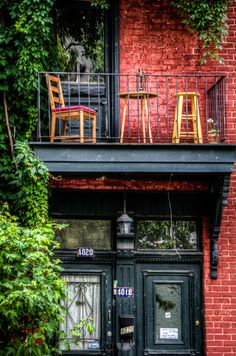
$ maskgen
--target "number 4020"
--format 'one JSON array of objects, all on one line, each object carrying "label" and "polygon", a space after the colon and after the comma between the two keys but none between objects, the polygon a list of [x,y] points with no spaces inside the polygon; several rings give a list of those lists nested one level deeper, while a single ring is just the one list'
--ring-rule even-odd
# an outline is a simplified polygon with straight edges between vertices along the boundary
[{"label": "number 4020", "polygon": [[94,249],[90,248],[79,248],[77,252],[77,256],[80,257],[94,257]]}]

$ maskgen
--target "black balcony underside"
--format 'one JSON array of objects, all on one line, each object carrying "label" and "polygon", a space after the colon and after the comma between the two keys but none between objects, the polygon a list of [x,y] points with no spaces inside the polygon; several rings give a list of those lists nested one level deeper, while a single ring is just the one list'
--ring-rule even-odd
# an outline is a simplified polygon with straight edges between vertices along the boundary
[{"label": "black balcony underside", "polygon": [[171,177],[175,179],[179,177],[186,180],[193,180],[200,177],[209,182],[209,190],[206,197],[209,203],[210,230],[211,242],[211,278],[216,279],[218,266],[218,239],[220,231],[223,209],[227,204],[230,181],[230,175],[234,169],[234,163],[236,160],[236,145],[186,144],[154,144],[148,145],[122,144],[100,144],[40,143],[31,143],[35,152],[45,163],[52,174],[59,174],[65,177],[78,176],[99,176],[104,175],[108,176],[125,177],[133,176],[135,178],[153,176],[158,178],[158,176]]},{"label": "black balcony underside", "polygon": [[46,165],[51,173],[55,173],[65,175],[96,175],[100,174],[123,175],[163,175],[171,173],[177,175],[190,174],[198,174],[231,173],[234,169],[234,163],[236,160],[236,145],[186,144],[154,144],[150,145],[140,144],[97,144],[61,143],[43,143],[33,142],[32,146],[35,152]]}]

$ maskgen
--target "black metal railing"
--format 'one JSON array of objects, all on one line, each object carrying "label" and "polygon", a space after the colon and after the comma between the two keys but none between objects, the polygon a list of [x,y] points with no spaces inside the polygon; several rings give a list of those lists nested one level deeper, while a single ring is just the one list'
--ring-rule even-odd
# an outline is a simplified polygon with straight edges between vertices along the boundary
[{"label": "black metal railing", "polygon": [[[38,141],[88,142],[92,134],[92,126],[89,114],[91,110],[96,110],[96,138],[90,142],[139,143],[207,143],[212,142],[213,136],[216,143],[226,142],[227,138],[226,113],[226,92],[225,75],[197,74],[193,75],[183,74],[178,75],[170,74],[147,74],[139,70],[137,74],[129,74],[51,73],[61,82],[62,92],[57,96],[63,96],[64,104],[62,105],[60,97],[53,110],[52,101],[46,81],[46,73],[38,73],[38,124],[37,137]],[[84,110],[88,114],[84,120],[84,137],[81,137],[79,117],[72,113],[76,106],[79,111]],[[56,131],[52,134],[52,120],[56,113]],[[64,117],[60,116],[59,112],[64,112]]]}]

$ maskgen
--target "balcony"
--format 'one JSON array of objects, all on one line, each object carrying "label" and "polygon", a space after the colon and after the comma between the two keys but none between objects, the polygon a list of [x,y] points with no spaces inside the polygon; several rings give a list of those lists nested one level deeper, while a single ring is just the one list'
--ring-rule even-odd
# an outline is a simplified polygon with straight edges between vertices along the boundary
[{"label": "balcony", "polygon": [[[226,99],[226,78],[222,75],[208,75],[204,74],[186,75],[170,75],[166,74],[148,75],[140,71],[137,75],[121,74],[100,74],[54,73],[62,87],[62,94],[64,101],[64,105],[70,108],[76,106],[82,106],[96,111],[96,133],[92,134],[92,122],[88,119],[84,121],[83,134],[81,135],[81,127],[78,119],[69,110],[66,120],[60,120],[60,114],[57,118],[55,131],[52,135],[52,110],[44,73],[40,73],[38,79],[38,121],[37,142],[73,142],[82,143],[86,142],[101,143],[139,144],[182,143],[212,143],[212,135],[215,143],[227,143]],[[193,103],[195,99],[195,119],[192,119]],[[61,105],[59,97],[57,107],[59,111]],[[88,139],[94,136],[92,141]],[[194,98],[190,96],[194,93]],[[182,93],[182,102],[180,97]]]},{"label": "balcony", "polygon": [[[61,92],[56,90],[58,98],[53,111],[50,104],[52,99],[46,81],[46,73],[40,73],[38,79],[38,119],[37,140],[31,144],[36,153],[45,163],[53,174],[60,174],[66,176],[137,176],[169,176],[169,174],[195,179],[197,175],[204,175],[205,179],[230,174],[233,170],[236,159],[235,146],[227,143],[227,136],[225,76],[221,75],[204,74],[188,75],[146,75],[140,71],[137,75],[121,74],[100,74],[52,73],[61,87]],[[211,144],[210,131],[215,135],[215,144]],[[79,110],[84,110],[85,117],[80,116]],[[63,95],[63,103],[59,97]],[[58,116],[53,118],[55,111]],[[68,111],[65,115],[65,105]],[[78,110],[70,109],[76,106]]]}]

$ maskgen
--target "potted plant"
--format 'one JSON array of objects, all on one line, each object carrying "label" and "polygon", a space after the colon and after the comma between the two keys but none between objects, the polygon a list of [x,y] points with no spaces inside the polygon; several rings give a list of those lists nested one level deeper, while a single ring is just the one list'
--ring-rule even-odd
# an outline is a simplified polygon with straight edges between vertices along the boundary
[{"label": "potted plant", "polygon": [[209,119],[208,120],[208,143],[219,143],[219,130],[216,122],[211,118]]}]

